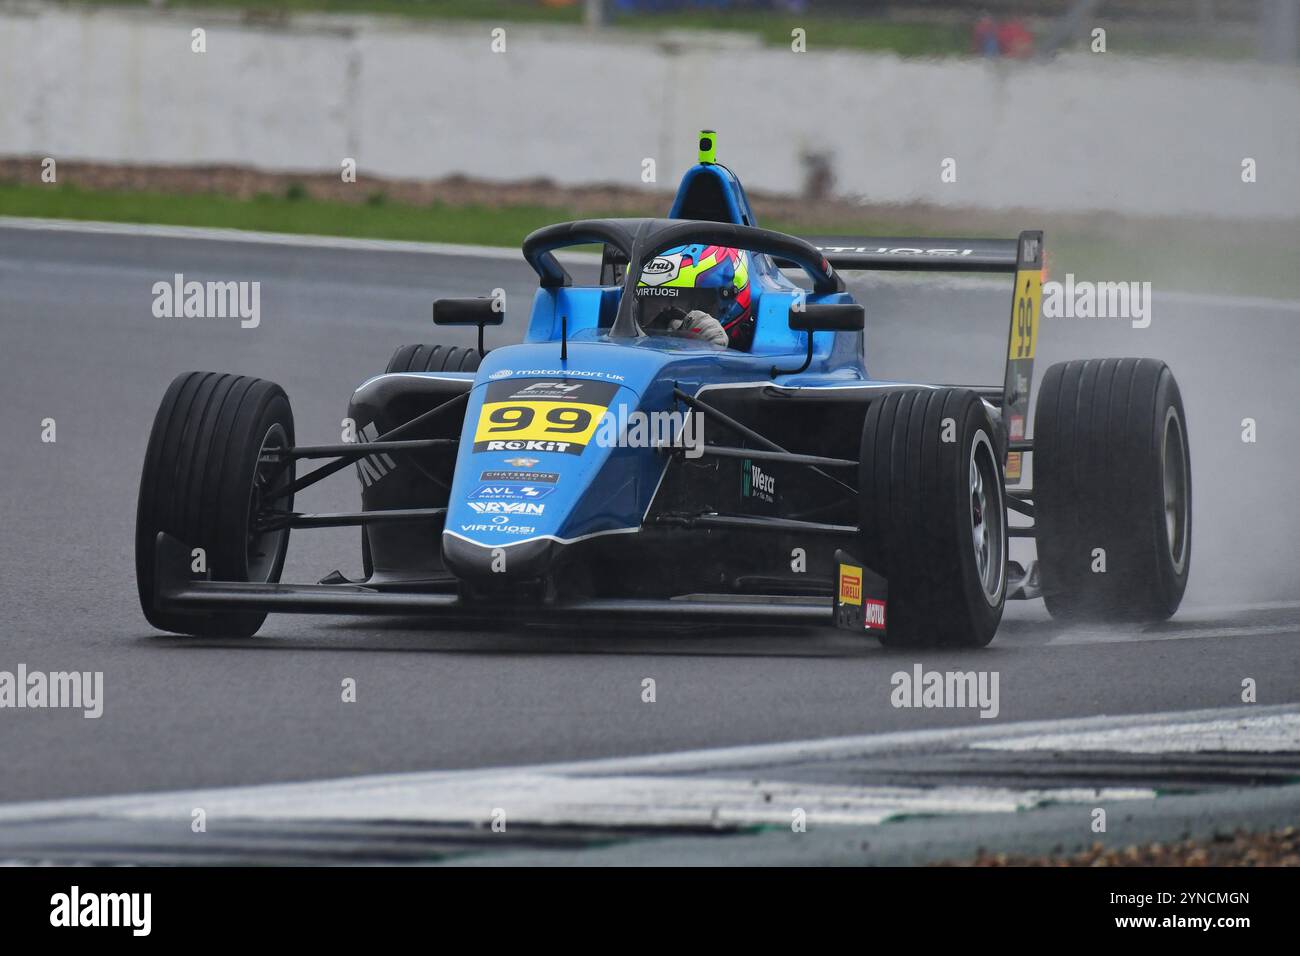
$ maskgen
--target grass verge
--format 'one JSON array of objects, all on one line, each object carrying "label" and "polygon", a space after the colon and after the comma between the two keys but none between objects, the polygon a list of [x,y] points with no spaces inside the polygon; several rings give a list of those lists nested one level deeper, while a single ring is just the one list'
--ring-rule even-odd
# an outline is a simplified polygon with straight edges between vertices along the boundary
[{"label": "grass verge", "polygon": [[[649,201],[641,210],[605,210],[559,204],[403,204],[376,194],[362,204],[312,198],[296,190],[241,199],[208,193],[172,194],[9,183],[0,185],[0,215],[243,229],[256,231],[517,247],[527,233],[551,222],[606,216],[662,215],[665,211]],[[1300,236],[1276,226],[1255,241],[1253,228],[1236,225],[1231,230],[1246,241],[1225,242],[1223,227],[1172,230],[1167,224],[1129,224],[1108,232],[1053,227],[1053,216],[1028,214],[1023,225],[1045,227],[1053,279],[1072,271],[1079,279],[1152,282],[1157,290],[1164,289],[1289,298],[1300,296]],[[955,212],[951,222],[911,222],[904,210],[894,210],[887,217],[841,215],[822,222],[784,222],[778,217],[764,217],[763,225],[797,235],[969,235],[982,232],[1011,235],[1014,229],[970,229]]]}]

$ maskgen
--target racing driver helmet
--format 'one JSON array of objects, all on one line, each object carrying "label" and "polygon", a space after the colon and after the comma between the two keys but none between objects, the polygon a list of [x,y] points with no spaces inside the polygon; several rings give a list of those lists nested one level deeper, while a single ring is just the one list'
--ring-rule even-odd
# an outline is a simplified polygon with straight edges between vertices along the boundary
[{"label": "racing driver helmet", "polygon": [[652,332],[666,327],[666,318],[700,310],[715,318],[726,331],[730,348],[748,350],[753,340],[754,322],[747,254],[741,250],[714,245],[690,244],[668,249],[645,264],[636,292],[638,322],[644,330]]}]

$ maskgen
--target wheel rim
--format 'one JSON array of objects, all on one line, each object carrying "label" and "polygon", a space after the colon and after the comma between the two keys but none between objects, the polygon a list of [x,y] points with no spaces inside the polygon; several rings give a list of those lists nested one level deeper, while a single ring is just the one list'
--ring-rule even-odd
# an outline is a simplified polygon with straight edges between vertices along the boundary
[{"label": "wheel rim", "polygon": [[1166,538],[1168,549],[1175,572],[1181,574],[1186,560],[1187,544],[1188,502],[1187,460],[1182,425],[1172,405],[1167,411],[1162,446],[1162,477]]},{"label": "wheel rim", "polygon": [[263,583],[270,581],[286,543],[288,529],[257,530],[265,504],[274,492],[287,486],[292,480],[292,468],[283,466],[279,456],[266,454],[271,450],[289,448],[287,433],[278,422],[269,427],[260,444],[250,498],[246,537],[246,567],[249,581]]},{"label": "wheel rim", "polygon": [[976,570],[986,601],[993,606],[997,605],[1002,593],[1005,575],[1006,534],[1001,482],[995,455],[986,433],[980,430],[972,443],[968,469],[971,537]]}]

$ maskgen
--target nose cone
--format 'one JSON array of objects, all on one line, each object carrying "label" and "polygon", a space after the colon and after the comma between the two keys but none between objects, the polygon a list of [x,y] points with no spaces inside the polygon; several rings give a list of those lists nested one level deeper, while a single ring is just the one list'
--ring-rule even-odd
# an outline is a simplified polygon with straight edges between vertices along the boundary
[{"label": "nose cone", "polygon": [[454,575],[464,580],[487,583],[536,579],[544,577],[551,568],[560,549],[559,543],[550,539],[538,538],[516,543],[493,546],[474,543],[454,534],[444,533],[442,537],[442,552],[444,564]]}]

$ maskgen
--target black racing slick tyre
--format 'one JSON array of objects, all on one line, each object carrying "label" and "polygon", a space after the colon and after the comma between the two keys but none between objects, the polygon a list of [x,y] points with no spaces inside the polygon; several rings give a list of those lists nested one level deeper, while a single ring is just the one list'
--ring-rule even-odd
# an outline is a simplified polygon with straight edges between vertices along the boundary
[{"label": "black racing slick tyre", "polygon": [[1057,619],[1103,621],[1160,621],[1176,612],[1186,587],[1191,545],[1191,467],[1186,420],[1179,388],[1168,366],[1155,359],[1122,358],[1077,360],[1050,366],[1044,377],[1036,403],[1033,463],[1035,530],[1043,595],[1048,611]]},{"label": "black racing slick tyre", "polygon": [[386,373],[405,372],[473,371],[478,369],[481,359],[477,349],[455,346],[419,344],[402,346],[395,351],[386,368]]},{"label": "black racing slick tyre", "polygon": [[[397,347],[387,366],[385,374],[404,372],[431,372],[450,371],[473,372],[478,370],[482,358],[476,348],[435,344],[416,344]],[[363,579],[368,581],[374,573],[369,530],[363,527],[361,531],[361,540]],[[427,506],[421,502],[410,506],[415,507]],[[384,507],[398,507],[389,501]]]},{"label": "black racing slick tyre", "polygon": [[[253,521],[273,491],[293,482],[293,466],[281,467],[269,450],[294,446],[294,425],[289,400],[279,385],[253,377],[192,371],[178,376],[166,391],[156,415],[148,443],[138,499],[135,548],[138,592],[145,616],[154,627],[177,633],[204,636],[252,636],[264,622],[265,613],[231,612],[191,614],[160,610],[155,604],[155,541],[163,531],[193,549],[202,548],[207,571],[213,580],[262,583],[279,581],[288,544],[288,529],[257,533]],[[292,496],[275,501],[276,510],[292,511]]]},{"label": "black racing slick tyre", "polygon": [[1007,582],[1007,532],[1005,496],[997,435],[985,405],[973,391],[954,388],[899,390],[871,403],[864,422],[859,469],[860,546],[863,562],[887,579],[888,593],[885,645],[905,647],[932,645],[980,647],[990,643],[1002,618]]}]

